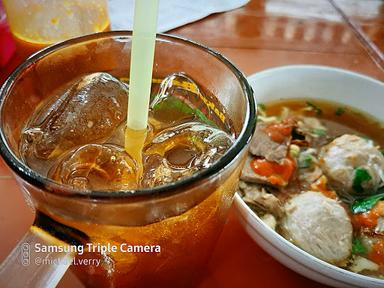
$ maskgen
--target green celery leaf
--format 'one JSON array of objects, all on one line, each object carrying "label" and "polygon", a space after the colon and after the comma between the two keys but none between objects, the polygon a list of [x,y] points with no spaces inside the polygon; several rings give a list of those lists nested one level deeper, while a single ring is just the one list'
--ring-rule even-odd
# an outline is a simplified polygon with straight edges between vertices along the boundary
[{"label": "green celery leaf", "polygon": [[343,107],[338,107],[336,111],[335,110],[335,115],[338,116],[339,116],[343,115],[346,111],[347,110]]},{"label": "green celery leaf", "polygon": [[384,199],[384,193],[380,193],[380,194],[373,195],[366,198],[359,199],[355,200],[351,206],[351,211],[352,209],[353,214],[364,213],[368,211],[374,207],[377,202],[383,199]]},{"label": "green celery leaf", "polygon": [[368,171],[365,168],[361,167],[356,167],[354,171],[354,178],[353,182],[352,187],[356,192],[362,193],[364,190],[363,186],[362,188],[362,183],[371,180],[372,178]]},{"label": "green celery leaf", "polygon": [[363,244],[360,239],[356,238],[353,239],[352,248],[352,253],[355,254],[365,254],[367,253],[367,249]]},{"label": "green celery leaf", "polygon": [[325,129],[315,128],[311,130],[312,133],[319,136],[323,136],[326,135],[327,131]]},{"label": "green celery leaf", "polygon": [[315,111],[316,115],[320,115],[322,114],[322,110],[317,106],[313,103],[309,101],[308,102],[307,100],[306,105],[311,108]]},{"label": "green celery leaf", "polygon": [[310,167],[313,160],[313,156],[309,154],[302,153],[299,155],[298,162],[298,167],[301,168],[301,169]]},{"label": "green celery leaf", "polygon": [[257,105],[259,109],[265,111],[266,109],[266,105],[262,103],[258,103]]}]

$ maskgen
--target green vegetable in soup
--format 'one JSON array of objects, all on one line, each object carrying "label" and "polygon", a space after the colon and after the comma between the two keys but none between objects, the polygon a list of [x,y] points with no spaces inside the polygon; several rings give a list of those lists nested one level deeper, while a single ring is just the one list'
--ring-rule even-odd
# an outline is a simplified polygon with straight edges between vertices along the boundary
[{"label": "green vegetable in soup", "polygon": [[318,115],[318,116],[322,114],[322,110],[317,106],[313,103],[309,101],[307,101],[306,104],[309,107],[314,111],[315,111],[316,115]]},{"label": "green vegetable in soup", "polygon": [[258,105],[257,103],[258,109],[265,111],[266,109],[266,105],[262,103],[258,103]]},{"label": "green vegetable in soup", "polygon": [[298,162],[298,167],[302,169],[310,167],[313,160],[313,156],[309,154],[302,153],[299,155]]},{"label": "green vegetable in soup", "polygon": [[369,143],[372,142],[373,142],[373,140],[367,136],[363,135],[361,136],[359,136]]},{"label": "green vegetable in soup", "polygon": [[346,111],[347,110],[343,107],[338,107],[336,111],[335,110],[335,115],[338,116],[339,116],[343,115]]},{"label": "green vegetable in soup", "polygon": [[319,128],[315,128],[311,130],[312,133],[319,136],[325,136],[327,131],[324,129]]},{"label": "green vegetable in soup", "polygon": [[369,173],[365,168],[361,167],[357,167],[354,171],[354,178],[353,182],[352,187],[355,191],[360,193],[364,192],[364,188],[362,186],[363,183],[368,181],[372,179],[371,175]]},{"label": "green vegetable in soup", "polygon": [[352,253],[355,254],[365,254],[367,253],[367,249],[363,244],[359,238],[355,238],[353,239],[352,248]]},{"label": "green vegetable in soup", "polygon": [[[355,200],[351,206],[351,209],[354,214],[363,213],[367,212],[375,206],[377,202],[383,199],[384,199],[384,193],[380,193],[380,194],[373,195],[368,197],[356,200]],[[380,189],[383,190],[384,190],[384,189]]]}]

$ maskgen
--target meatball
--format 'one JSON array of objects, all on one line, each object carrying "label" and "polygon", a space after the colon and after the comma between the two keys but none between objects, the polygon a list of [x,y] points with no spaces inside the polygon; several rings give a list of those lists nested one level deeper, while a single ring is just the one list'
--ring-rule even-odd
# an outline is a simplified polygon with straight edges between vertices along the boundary
[{"label": "meatball", "polygon": [[344,208],[335,200],[328,198],[319,192],[308,191],[294,197],[285,204],[286,215],[282,220],[282,232],[283,236],[307,252],[327,262],[337,265],[342,266],[347,258],[351,255],[353,230],[350,220]]},{"label": "meatball", "polygon": [[[323,147],[320,152],[320,162],[325,175],[329,178],[331,186],[338,192],[345,195],[366,192],[374,192],[383,185],[384,177],[384,157],[378,149],[374,146],[373,142],[355,135],[350,135],[346,134],[335,139],[331,142]],[[361,179],[355,180],[357,168],[366,176]]]}]

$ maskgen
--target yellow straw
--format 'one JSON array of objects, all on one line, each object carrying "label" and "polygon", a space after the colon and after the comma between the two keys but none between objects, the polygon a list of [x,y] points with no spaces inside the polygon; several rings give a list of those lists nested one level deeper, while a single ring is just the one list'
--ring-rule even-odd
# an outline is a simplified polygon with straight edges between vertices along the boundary
[{"label": "yellow straw", "polygon": [[135,0],[134,21],[132,43],[130,73],[128,107],[127,118],[127,127],[125,133],[125,151],[136,161],[138,169],[137,174],[137,181],[139,182],[143,172],[142,153],[147,133],[148,113],[150,97],[154,56],[159,0]]},{"label": "yellow straw", "polygon": [[130,77],[129,88],[129,95],[127,119],[127,127],[134,130],[142,130],[147,128],[149,102],[150,96],[155,44],[157,23],[158,5],[160,0],[135,0],[134,22],[131,55]]}]

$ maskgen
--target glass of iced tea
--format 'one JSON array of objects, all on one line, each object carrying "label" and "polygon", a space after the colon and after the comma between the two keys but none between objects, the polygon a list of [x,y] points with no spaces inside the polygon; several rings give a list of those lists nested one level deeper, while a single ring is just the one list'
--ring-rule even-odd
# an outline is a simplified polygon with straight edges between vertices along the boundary
[{"label": "glass of iced tea", "polygon": [[[223,226],[235,192],[247,145],[255,128],[255,105],[252,91],[242,73],[222,55],[204,46],[188,40],[168,35],[157,35],[148,130],[140,165],[124,151],[124,137],[130,61],[131,32],[105,32],[74,39],[52,46],[37,53],[16,69],[1,88],[0,117],[0,147],[3,158],[12,169],[28,203],[36,210],[36,218],[30,230],[0,268],[0,284],[14,285],[57,283],[68,265],[87,287],[194,287],[203,273]],[[36,257],[46,260],[36,264]]]},{"label": "glass of iced tea", "polygon": [[8,20],[16,45],[18,53],[22,58],[30,55],[38,50],[55,43],[75,37],[108,30],[110,25],[108,13],[108,0],[14,0],[3,0],[7,15]]}]

